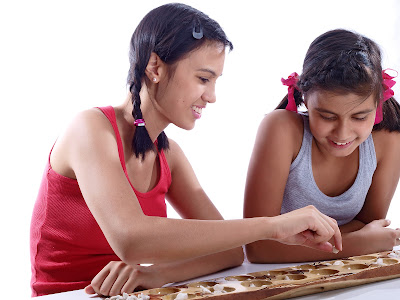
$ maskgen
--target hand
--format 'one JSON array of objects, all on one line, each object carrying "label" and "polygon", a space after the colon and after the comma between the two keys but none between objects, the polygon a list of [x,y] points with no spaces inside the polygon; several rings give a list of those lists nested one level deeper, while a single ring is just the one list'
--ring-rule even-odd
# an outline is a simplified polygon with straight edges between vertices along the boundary
[{"label": "hand", "polygon": [[388,251],[392,250],[394,246],[400,245],[400,228],[394,229],[388,228],[391,222],[385,219],[381,219],[379,220],[375,220],[367,224],[361,229],[359,231],[362,235],[365,241],[369,241],[366,244],[370,253],[375,252]]},{"label": "hand", "polygon": [[148,289],[158,287],[160,287],[165,284],[162,279],[160,272],[157,272],[155,265],[147,267],[139,265],[132,266],[120,261],[111,261],[94,277],[90,284],[85,289],[86,294],[92,294],[96,293],[103,296],[112,296],[119,295],[123,293],[132,293],[136,288],[143,289]]},{"label": "hand", "polygon": [[323,214],[313,206],[309,206],[274,217],[276,221],[276,231],[274,239],[282,243],[293,245],[301,245],[328,252],[332,252],[335,251],[332,244],[328,242],[333,236],[334,245],[337,250],[342,251],[342,237],[338,226],[336,220]]}]

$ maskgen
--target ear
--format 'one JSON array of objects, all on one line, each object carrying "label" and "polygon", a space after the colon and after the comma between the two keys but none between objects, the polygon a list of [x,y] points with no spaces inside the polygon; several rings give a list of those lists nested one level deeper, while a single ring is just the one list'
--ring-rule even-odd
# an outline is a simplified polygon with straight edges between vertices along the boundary
[{"label": "ear", "polygon": [[145,71],[146,75],[150,82],[157,83],[158,83],[166,71],[166,65],[159,57],[156,53],[152,52],[150,56],[150,58]]}]

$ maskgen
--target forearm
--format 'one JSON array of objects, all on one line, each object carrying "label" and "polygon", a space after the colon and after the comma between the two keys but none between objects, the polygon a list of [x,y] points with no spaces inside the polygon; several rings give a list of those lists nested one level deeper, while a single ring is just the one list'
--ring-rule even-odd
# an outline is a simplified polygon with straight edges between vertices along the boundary
[{"label": "forearm", "polygon": [[146,263],[151,263],[155,264],[175,261],[179,261],[216,253],[239,247],[242,245],[267,238],[272,227],[269,223],[269,218],[258,218],[235,220],[201,220],[173,219],[153,217],[145,217],[133,231],[125,230],[125,233],[117,236],[112,236],[110,244],[118,256],[125,262],[129,264]]},{"label": "forearm", "polygon": [[158,274],[163,274],[163,280],[164,284],[183,281],[209,274],[217,272],[221,270],[238,266],[242,264],[244,257],[242,247],[237,248],[222,252],[205,256],[187,260],[161,264],[152,266],[155,267]]},{"label": "forearm", "polygon": [[367,254],[374,250],[371,246],[371,241],[369,241],[358,231],[342,234],[343,242],[343,251],[336,254],[335,253],[325,252],[301,246],[286,245],[275,241],[258,241],[245,246],[247,257],[251,263],[278,263],[299,262],[314,261],[339,259],[344,257]]},{"label": "forearm", "polygon": [[346,224],[339,227],[342,233],[343,234],[347,233],[354,232],[361,229],[365,226],[365,223],[356,219],[353,219],[353,220]]}]

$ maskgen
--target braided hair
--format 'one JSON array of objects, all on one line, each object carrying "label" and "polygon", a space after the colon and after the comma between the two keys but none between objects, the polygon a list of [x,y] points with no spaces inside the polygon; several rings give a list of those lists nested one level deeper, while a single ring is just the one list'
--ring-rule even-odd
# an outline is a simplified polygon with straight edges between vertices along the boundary
[{"label": "braided hair", "polygon": [[[347,30],[337,29],[325,33],[316,38],[311,44],[306,54],[303,65],[303,71],[299,78],[297,85],[298,90],[293,91],[296,105],[300,106],[310,91],[321,90],[339,93],[354,93],[361,96],[365,96],[374,95],[377,106],[383,94],[382,80],[381,52],[379,47],[375,42],[368,38],[359,34]],[[383,103],[383,121],[374,125],[373,130],[379,130],[384,129],[390,131],[396,131],[400,132],[400,104],[392,97]],[[289,101],[286,95],[276,109],[284,109]]]},{"label": "braided hair", "polygon": [[[140,91],[144,80],[148,80],[144,74],[152,52],[156,53],[162,61],[172,68],[169,70],[173,72],[172,65],[189,53],[199,48],[207,41],[215,41],[220,43],[232,50],[233,46],[218,23],[203,13],[187,5],[176,3],[171,3],[156,8],[149,12],[142,20],[134,32],[131,39],[129,56],[130,66],[127,81],[132,97],[132,102],[133,106],[132,115],[135,120],[142,119]],[[132,143],[132,149],[136,156],[144,158],[147,151],[155,149],[154,145],[145,127],[146,126],[137,126],[134,135]],[[163,131],[157,138],[157,143],[158,151],[169,148],[168,138]]]}]

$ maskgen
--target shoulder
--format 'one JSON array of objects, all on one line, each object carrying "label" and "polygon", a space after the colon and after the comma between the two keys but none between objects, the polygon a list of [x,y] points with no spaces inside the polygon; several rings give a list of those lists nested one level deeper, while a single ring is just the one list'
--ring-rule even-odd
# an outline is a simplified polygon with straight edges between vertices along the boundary
[{"label": "shoulder", "polygon": [[92,108],[80,112],[76,114],[72,121],[70,125],[72,129],[73,128],[83,126],[86,128],[96,127],[100,126],[101,127],[108,124],[110,122],[108,122],[106,117],[103,113],[102,111],[97,108]]},{"label": "shoulder", "polygon": [[172,173],[172,171],[177,164],[182,161],[182,158],[185,158],[184,152],[175,140],[168,138],[169,144],[169,149],[164,151],[165,157],[168,163],[170,169]]},{"label": "shoulder", "polygon": [[293,149],[293,156],[295,157],[300,149],[302,143],[304,126],[302,116],[296,113],[281,109],[277,109],[266,115],[259,125],[257,136],[257,141],[265,144],[265,146],[275,144],[280,148],[285,147],[289,149]]},{"label": "shoulder", "polygon": [[302,116],[296,113],[282,109],[278,109],[271,112],[265,116],[260,125],[260,128],[271,129],[279,133],[287,132],[288,131],[295,134],[299,132],[302,133],[303,129],[303,120]]},{"label": "shoulder", "polygon": [[398,153],[400,153],[400,133],[396,131],[390,132],[386,130],[380,130],[378,131],[373,131],[372,135],[374,143],[375,150],[378,163],[383,160],[392,159],[398,160]]},{"label": "shoulder", "polygon": [[112,137],[113,140],[115,140],[115,135],[111,125],[106,116],[98,108],[92,108],[87,110],[79,112],[71,121],[63,135],[67,139],[75,145],[75,146],[92,144],[94,146],[100,146],[104,147],[107,140]]},{"label": "shoulder", "polygon": [[75,178],[73,163],[76,157],[84,157],[87,155],[92,155],[94,149],[105,149],[108,145],[112,146],[115,142],[112,128],[107,119],[101,111],[95,108],[93,108],[81,112],[75,115],[62,133],[58,138],[54,146],[50,156],[50,162],[53,169],[60,174],[71,178]]}]

